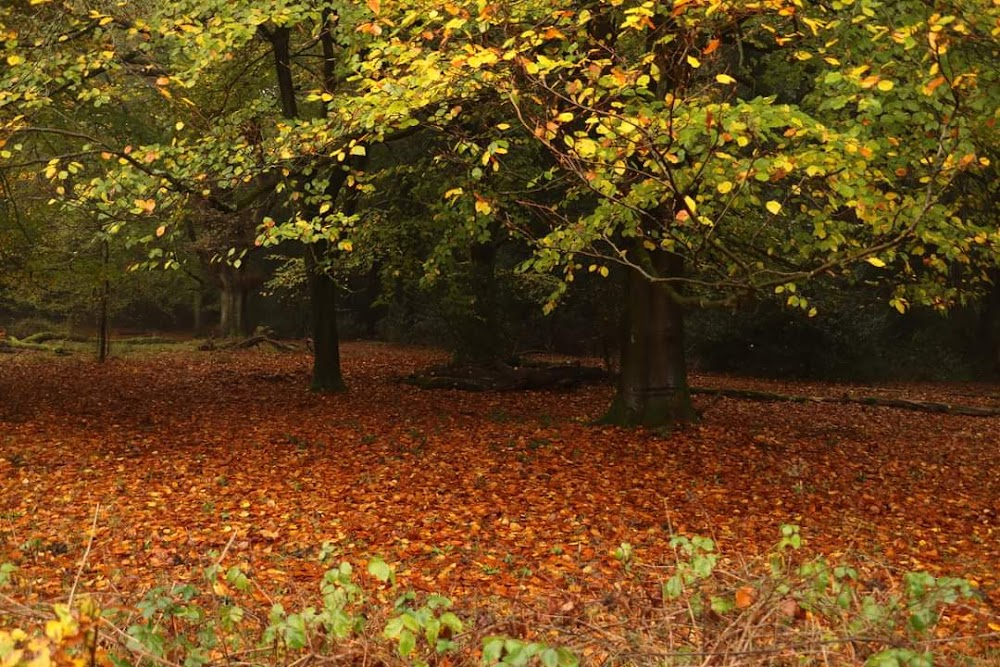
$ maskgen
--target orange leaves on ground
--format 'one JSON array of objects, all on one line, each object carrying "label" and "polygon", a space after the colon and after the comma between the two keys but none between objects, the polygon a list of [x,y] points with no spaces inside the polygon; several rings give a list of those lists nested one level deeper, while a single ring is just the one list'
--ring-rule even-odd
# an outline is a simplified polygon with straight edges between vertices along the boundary
[{"label": "orange leaves on ground", "polygon": [[[612,553],[624,542],[632,543],[638,563],[672,564],[671,535],[698,533],[715,539],[722,554],[737,561],[770,550],[781,523],[799,523],[810,547],[835,557],[865,553],[894,568],[972,577],[988,597],[1000,594],[1000,481],[995,420],[905,412],[861,406],[768,404],[706,397],[704,423],[666,436],[590,425],[610,400],[610,389],[497,394],[422,390],[398,383],[398,376],[443,360],[438,352],[373,344],[343,346],[349,395],[318,396],[308,391],[309,357],[262,352],[173,354],[95,364],[88,361],[13,357],[0,364],[0,560],[19,564],[19,576],[39,598],[60,594],[81,562],[96,503],[101,505],[93,547],[82,573],[81,586],[89,590],[143,590],[159,577],[192,578],[213,550],[242,565],[268,590],[311,589],[328,562],[345,559],[360,563],[376,554],[395,565],[401,584],[454,596],[496,596],[570,610],[606,593],[627,575]],[[826,387],[703,377],[697,383],[768,389],[791,394],[822,395]],[[911,399],[976,389],[909,385],[902,388]],[[753,588],[736,589],[736,607],[753,606]]]}]

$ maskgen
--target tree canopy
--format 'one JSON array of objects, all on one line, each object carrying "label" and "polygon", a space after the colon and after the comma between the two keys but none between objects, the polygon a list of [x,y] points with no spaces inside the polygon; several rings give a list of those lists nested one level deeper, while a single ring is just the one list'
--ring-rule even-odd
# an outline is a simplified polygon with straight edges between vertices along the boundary
[{"label": "tree canopy", "polygon": [[[350,2],[304,0],[72,2],[17,0],[0,8],[0,170],[9,219],[24,227],[25,202],[42,199],[58,213],[25,236],[64,237],[57,220],[91,220],[94,238],[142,251],[127,262],[134,268],[188,269],[199,264],[222,283],[235,333],[247,288],[261,279],[246,264],[268,247],[297,242],[312,300],[316,389],[341,390],[335,313],[338,266],[423,272],[427,281],[468,264],[467,336],[498,351],[495,280],[501,243],[515,242],[518,272],[559,275],[545,307],[551,309],[581,273],[627,277],[624,370],[616,421],[656,423],[692,416],[683,372],[683,312],[690,308],[729,307],[776,296],[789,307],[816,314],[810,283],[885,285],[888,304],[902,313],[917,304],[945,309],[980,297],[992,287],[1000,260],[1000,231],[991,212],[995,189],[999,7],[991,0],[907,1],[702,0],[644,1],[625,0],[427,3],[422,0]],[[413,235],[427,235],[419,257],[408,256]]]}]

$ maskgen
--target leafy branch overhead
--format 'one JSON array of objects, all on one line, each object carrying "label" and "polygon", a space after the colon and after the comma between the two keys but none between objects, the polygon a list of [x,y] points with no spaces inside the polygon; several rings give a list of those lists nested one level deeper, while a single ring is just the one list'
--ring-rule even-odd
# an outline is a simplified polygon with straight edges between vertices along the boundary
[{"label": "leafy branch overhead", "polygon": [[[963,289],[986,277],[975,266],[997,262],[998,232],[989,220],[969,214],[952,195],[956,180],[991,167],[985,136],[992,136],[998,99],[995,70],[983,60],[998,9],[989,3],[975,3],[982,13],[938,14],[921,3],[834,3],[828,6],[794,2],[738,3],[714,2],[609,4],[562,12],[549,28],[523,34],[508,93],[521,121],[579,181],[580,197],[596,200],[591,212],[581,215],[577,206],[551,210],[552,230],[538,239],[541,250],[533,265],[545,269],[563,264],[568,280],[577,272],[619,263],[663,284],[675,300],[692,305],[733,305],[750,292],[785,292],[789,305],[812,310],[797,285],[812,278],[887,279],[898,287],[892,303],[902,312],[911,301],[944,306],[964,298],[948,267],[963,266]],[[658,275],[646,254],[663,251],[683,255],[688,272],[674,276]],[[761,69],[795,68],[802,81],[802,92],[760,80]]]},{"label": "leafy branch overhead", "polygon": [[[626,282],[626,320],[635,349],[621,350],[625,378],[617,407],[667,400],[640,418],[613,416],[611,421],[652,425],[695,418],[684,378],[684,312],[703,307],[737,308],[770,298],[811,317],[818,313],[817,282],[872,289],[901,314],[918,305],[941,310],[973,303],[992,288],[1000,262],[1000,235],[993,210],[999,89],[996,70],[998,5],[992,0],[898,1],[708,0],[528,0],[521,2],[390,0],[343,2],[194,0],[78,3],[39,0],[0,7],[0,168],[7,200],[46,201],[65,218],[91,221],[94,241],[146,252],[132,268],[207,269],[232,293],[273,246],[303,262],[315,345],[314,388],[341,391],[336,322],[338,286],[353,266],[433,286],[442,275],[469,284],[465,329],[484,342],[485,357],[498,356],[497,253],[514,247],[507,270],[548,283],[543,307],[549,312],[583,273]],[[242,312],[236,297],[225,312]]]}]

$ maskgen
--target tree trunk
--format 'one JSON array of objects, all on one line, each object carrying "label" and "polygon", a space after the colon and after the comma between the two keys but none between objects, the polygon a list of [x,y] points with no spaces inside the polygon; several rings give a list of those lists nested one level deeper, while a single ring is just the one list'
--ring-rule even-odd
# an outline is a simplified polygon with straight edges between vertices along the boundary
[{"label": "tree trunk", "polygon": [[248,288],[239,270],[232,267],[224,266],[219,268],[219,277],[221,289],[220,298],[220,332],[223,337],[236,338],[241,338],[248,335],[247,316]]},{"label": "tree trunk", "polygon": [[[687,381],[683,334],[683,310],[668,294],[667,290],[649,281],[636,270],[627,273],[626,299],[620,357],[620,377],[617,392],[607,413],[601,422],[626,426],[658,427],[699,420],[693,407]],[[653,258],[658,274],[664,277],[679,277],[683,271],[683,258],[673,253],[659,252]]]},{"label": "tree trunk", "polygon": [[473,300],[471,309],[458,325],[460,328],[455,360],[460,363],[464,362],[489,366],[502,358],[504,353],[498,314],[497,285],[495,271],[497,248],[491,240],[485,243],[474,243],[470,248],[470,293]]},{"label": "tree trunk", "polygon": [[103,283],[100,301],[99,321],[98,361],[102,363],[107,359],[109,352],[109,310],[110,288],[110,281],[107,275],[109,260],[109,245],[106,240],[103,245],[103,253],[102,257],[105,276]]},{"label": "tree trunk", "polygon": [[313,391],[326,392],[341,392],[346,390],[340,367],[339,340],[337,325],[337,286],[334,280],[318,266],[313,254],[318,247],[314,246],[306,249],[306,264],[312,321],[313,348],[314,352],[313,375],[311,387]]},{"label": "tree trunk", "polygon": [[379,303],[381,288],[381,261],[375,261],[366,274],[365,285],[365,302],[364,320],[366,336],[372,339],[376,338],[378,323],[384,306]]},{"label": "tree trunk", "polygon": [[105,280],[104,289],[100,304],[100,311],[99,315],[100,319],[98,343],[98,361],[103,363],[107,359],[109,352],[108,291],[108,282]]},{"label": "tree trunk", "polygon": [[192,314],[193,318],[192,325],[193,334],[199,338],[203,333],[203,329],[204,325],[203,320],[203,304],[204,296],[202,286],[200,282],[192,292]]},{"label": "tree trunk", "polygon": [[1000,269],[990,270],[990,277],[993,283],[990,292],[987,296],[980,316],[979,331],[979,344],[984,356],[988,359],[992,370],[996,374],[1000,374]]},{"label": "tree trunk", "polygon": [[[340,367],[339,344],[337,325],[337,287],[332,277],[323,268],[316,259],[330,250],[327,243],[314,243],[306,247],[305,261],[310,302],[314,356],[312,390],[326,392],[346,391]],[[299,118],[291,64],[290,29],[284,26],[271,31],[259,26],[258,31],[271,42],[283,116],[289,119]],[[320,42],[323,52],[323,65],[324,87],[331,92],[336,82],[335,53],[329,11],[323,10],[324,28],[320,35]],[[334,167],[325,192],[334,202],[347,179],[346,170]],[[356,199],[345,203],[345,214],[356,204]]]}]

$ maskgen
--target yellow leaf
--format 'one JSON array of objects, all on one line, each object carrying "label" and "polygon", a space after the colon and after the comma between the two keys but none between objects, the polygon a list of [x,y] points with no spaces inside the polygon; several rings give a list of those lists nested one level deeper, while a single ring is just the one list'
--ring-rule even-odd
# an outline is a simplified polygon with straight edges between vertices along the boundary
[{"label": "yellow leaf", "polygon": [[449,190],[444,193],[444,199],[450,199],[462,195],[464,191],[463,188],[457,187],[459,188],[454,188]]},{"label": "yellow leaf", "polygon": [[14,54],[7,56],[6,61],[8,65],[12,67],[16,66],[24,61],[23,57],[17,54]]},{"label": "yellow leaf", "polygon": [[878,82],[877,87],[879,91],[886,92],[893,89],[894,85],[892,80],[885,79]]},{"label": "yellow leaf", "polygon": [[782,209],[782,204],[776,201],[773,200],[766,202],[765,206],[768,211],[774,215],[776,215],[780,213]]},{"label": "yellow leaf", "polygon": [[63,636],[63,625],[57,620],[48,620],[45,625],[45,635],[50,639],[57,643],[61,641]]},{"label": "yellow leaf", "polygon": [[175,125],[175,130],[179,131],[183,129],[185,125],[182,121],[178,121]]},{"label": "yellow leaf", "polygon": [[869,257],[865,259],[868,263],[878,268],[884,268],[886,265],[884,261],[876,257]]},{"label": "yellow leaf", "polygon": [[697,210],[697,205],[694,199],[689,196],[685,196],[684,201],[688,209],[691,213],[695,213]]},{"label": "yellow leaf", "polygon": [[728,181],[724,181],[718,184],[717,189],[721,194],[726,194],[732,190],[734,186],[733,182]]},{"label": "yellow leaf", "polygon": [[157,237],[161,237],[165,234],[166,230],[166,226],[164,225],[160,225],[156,230],[156,235]]},{"label": "yellow leaf", "polygon": [[605,266],[601,266],[598,270],[598,273],[603,277],[608,277],[609,273],[609,269]]},{"label": "yellow leaf", "polygon": [[727,74],[718,74],[715,78],[717,82],[723,84],[728,85],[736,83],[736,79],[731,76]]},{"label": "yellow leaf", "polygon": [[488,215],[492,212],[492,208],[489,202],[486,200],[477,196],[474,206],[477,213],[484,215]]},{"label": "yellow leaf", "polygon": [[575,142],[574,147],[578,155],[585,158],[596,154],[597,146],[596,142],[588,138],[582,138]]},{"label": "yellow leaf", "polygon": [[350,154],[354,156],[366,156],[366,150],[365,146],[360,144],[355,144],[357,145],[352,146],[350,150]]},{"label": "yellow leaf", "polygon": [[693,68],[698,68],[701,64],[699,60],[693,56],[689,55],[686,58],[687,63]]},{"label": "yellow leaf", "polygon": [[142,212],[148,213],[152,213],[156,206],[156,201],[152,199],[135,199],[134,203],[137,209]]},{"label": "yellow leaf", "polygon": [[348,240],[343,240],[338,243],[338,248],[347,252],[351,252],[353,249],[353,245],[352,241]]}]

